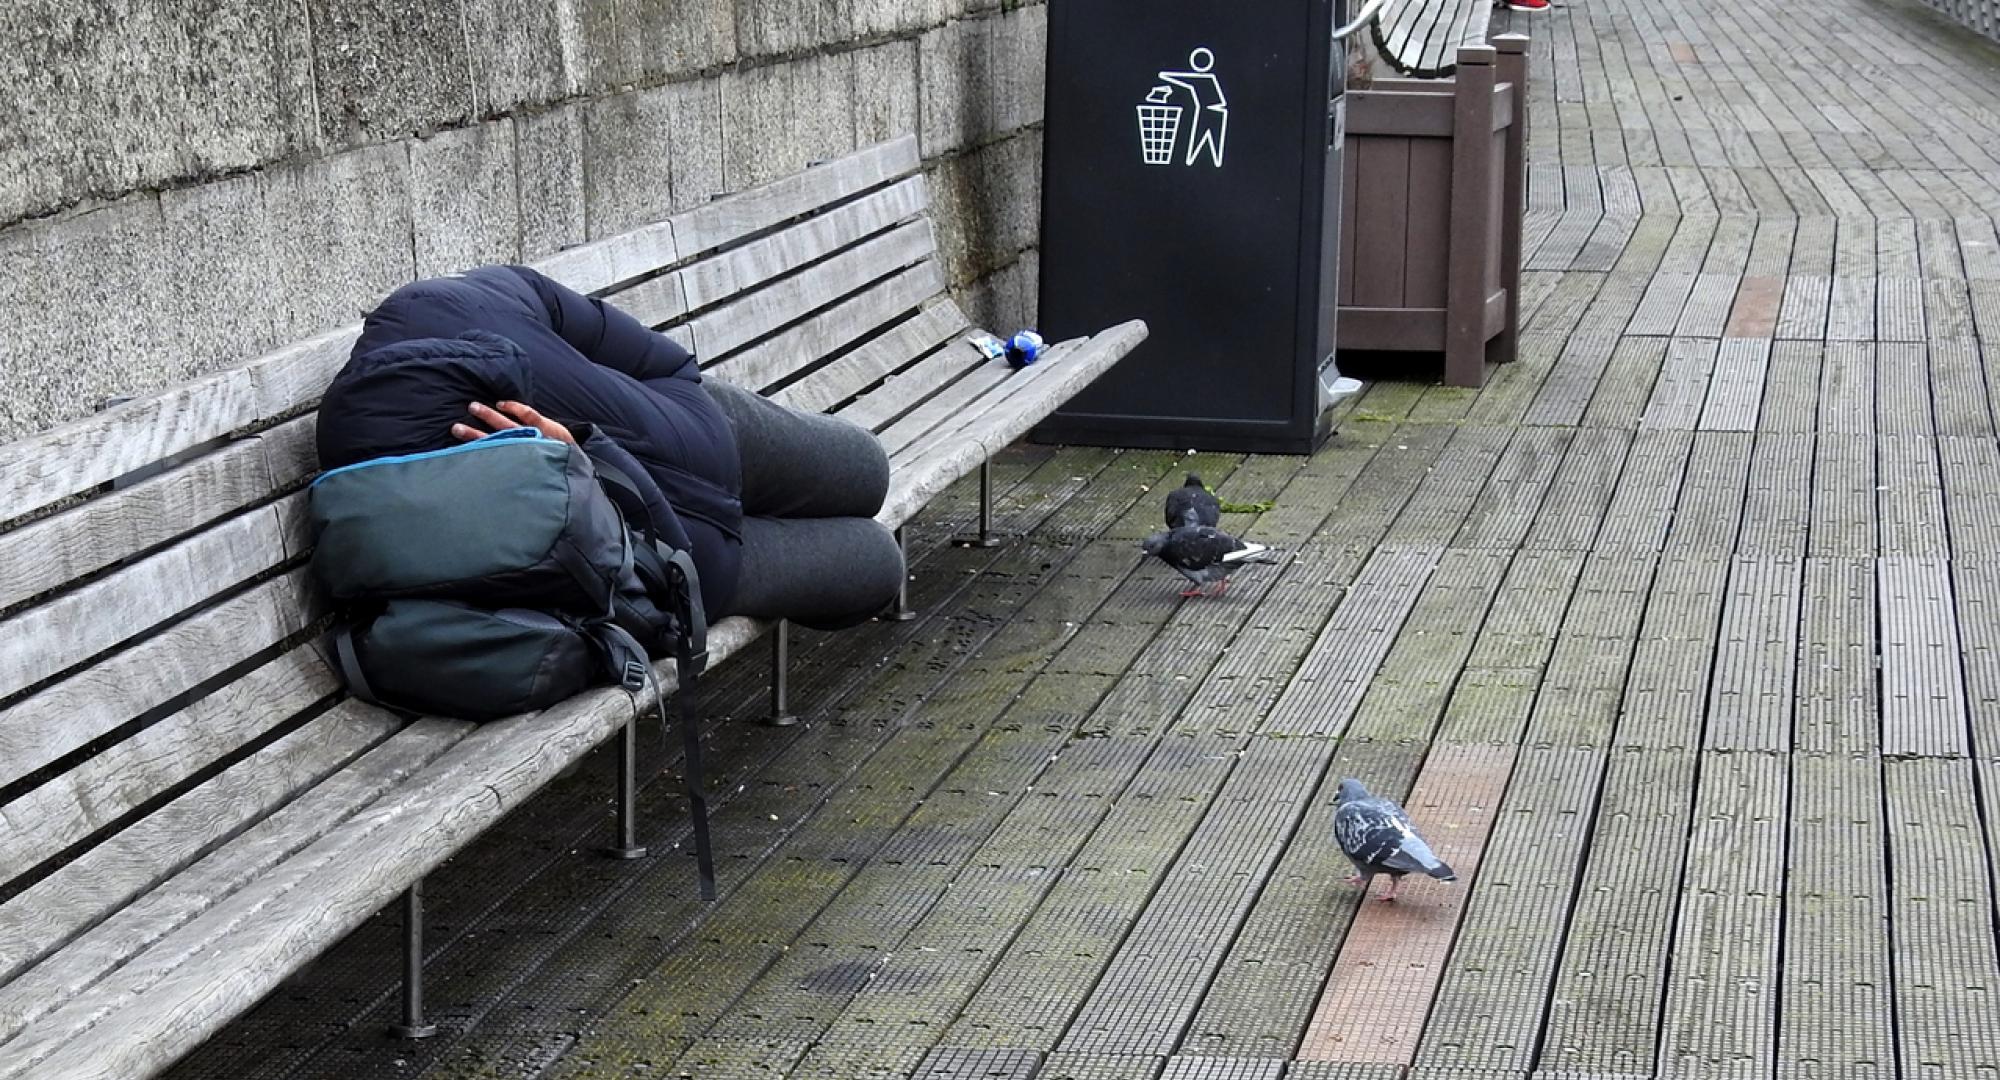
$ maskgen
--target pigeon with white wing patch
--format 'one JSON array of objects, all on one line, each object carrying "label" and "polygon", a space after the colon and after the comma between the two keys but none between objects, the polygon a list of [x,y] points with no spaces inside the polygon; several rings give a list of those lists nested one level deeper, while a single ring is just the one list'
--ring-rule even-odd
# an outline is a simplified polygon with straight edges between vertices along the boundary
[{"label": "pigeon with white wing patch", "polygon": [[1456,881],[1454,870],[1437,857],[1415,829],[1405,810],[1392,800],[1371,795],[1358,779],[1344,779],[1338,787],[1334,827],[1337,841],[1358,872],[1347,880],[1361,885],[1364,896],[1376,874],[1391,875],[1391,888],[1379,899],[1393,902],[1402,876],[1412,872],[1423,873],[1443,881]]},{"label": "pigeon with white wing patch", "polygon": [[[1142,550],[1166,563],[1193,583],[1193,587],[1182,592],[1181,596],[1221,595],[1226,589],[1228,576],[1246,563],[1275,561],[1260,556],[1269,551],[1268,547],[1239,539],[1214,527],[1202,525],[1184,525],[1168,531],[1153,534],[1141,543]],[[1213,593],[1205,593],[1204,588],[1213,586]]]}]

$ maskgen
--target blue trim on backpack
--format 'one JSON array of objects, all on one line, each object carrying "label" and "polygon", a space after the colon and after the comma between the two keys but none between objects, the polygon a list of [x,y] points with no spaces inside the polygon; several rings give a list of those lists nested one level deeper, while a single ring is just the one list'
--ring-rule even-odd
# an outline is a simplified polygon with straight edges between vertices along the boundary
[{"label": "blue trim on backpack", "polygon": [[520,427],[491,433],[471,442],[439,450],[374,458],[323,472],[310,486],[315,486],[332,476],[370,467],[436,458],[518,441],[543,441],[553,443],[557,441],[544,436],[536,428]]}]

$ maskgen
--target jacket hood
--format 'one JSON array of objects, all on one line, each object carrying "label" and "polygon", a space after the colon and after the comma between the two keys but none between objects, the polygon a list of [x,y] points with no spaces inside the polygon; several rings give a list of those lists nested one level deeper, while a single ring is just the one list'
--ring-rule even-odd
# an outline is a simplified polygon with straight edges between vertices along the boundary
[{"label": "jacket hood", "polygon": [[485,331],[471,330],[456,338],[413,339],[390,344],[353,358],[324,394],[316,437],[320,468],[332,469],[377,457],[448,448],[459,441],[450,432],[452,424],[468,421],[467,407],[474,402],[532,399],[532,378],[526,356],[512,340]]}]

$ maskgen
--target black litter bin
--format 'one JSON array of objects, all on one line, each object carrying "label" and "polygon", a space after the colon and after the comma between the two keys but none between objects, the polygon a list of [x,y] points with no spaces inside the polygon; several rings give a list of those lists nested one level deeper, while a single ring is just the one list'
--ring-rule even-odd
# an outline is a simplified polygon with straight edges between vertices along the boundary
[{"label": "black litter bin", "polygon": [[1052,342],[1125,319],[1144,318],[1151,332],[1143,345],[1036,430],[1040,440],[1101,445],[1305,453],[1327,435],[1326,411],[1339,395],[1334,368],[1344,50],[1330,38],[1347,5],[1342,0],[1050,0],[1039,327]]}]

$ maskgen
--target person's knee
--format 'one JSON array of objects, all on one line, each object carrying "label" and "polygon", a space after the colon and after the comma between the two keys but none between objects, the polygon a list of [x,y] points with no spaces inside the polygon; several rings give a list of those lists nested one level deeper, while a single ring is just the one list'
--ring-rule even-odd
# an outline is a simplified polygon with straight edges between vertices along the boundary
[{"label": "person's knee", "polygon": [[860,478],[859,485],[865,494],[865,503],[879,509],[887,497],[891,479],[891,468],[889,458],[879,439],[872,433],[858,428],[861,432],[866,447],[857,453]]},{"label": "person's knee", "polygon": [[892,531],[873,519],[852,519],[853,538],[847,543],[852,556],[853,588],[859,599],[856,606],[867,610],[871,616],[893,602],[906,579],[907,571],[901,546]]},{"label": "person's knee", "polygon": [[907,572],[901,547],[891,530],[870,518],[841,519],[827,540],[836,548],[841,572],[838,583],[828,582],[827,603],[821,611],[794,619],[803,625],[819,630],[837,630],[857,625],[881,613],[894,603],[906,579]]},{"label": "person's knee", "polygon": [[889,491],[891,468],[888,454],[874,433],[854,423],[835,417],[823,417],[827,433],[824,443],[830,461],[839,463],[833,471],[839,478],[839,503],[844,513],[859,517],[869,517],[879,510]]}]

